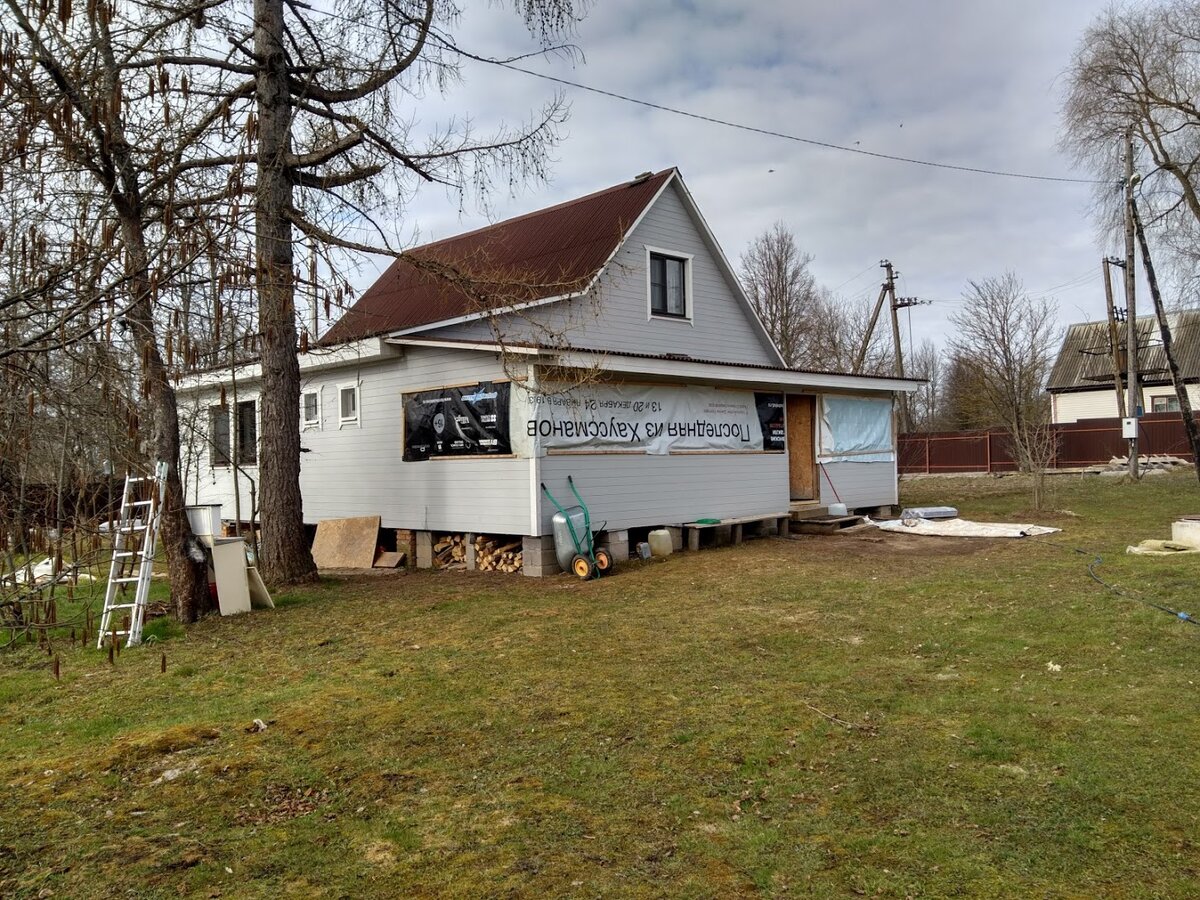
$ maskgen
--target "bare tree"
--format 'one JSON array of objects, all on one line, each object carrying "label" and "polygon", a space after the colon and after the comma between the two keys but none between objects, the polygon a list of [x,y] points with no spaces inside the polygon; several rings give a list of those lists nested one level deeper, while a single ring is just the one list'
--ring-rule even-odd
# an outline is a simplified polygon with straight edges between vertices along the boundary
[{"label": "bare tree", "polygon": [[810,268],[813,256],[799,248],[791,231],[781,222],[776,222],[770,229],[754,239],[741,259],[741,272],[743,283],[754,307],[789,367],[813,367],[813,360],[820,355],[817,351],[818,336],[817,319],[822,312],[823,298]]},{"label": "bare tree", "polygon": [[1195,0],[1162,0],[1152,3],[1124,3],[1107,8],[1082,36],[1067,73],[1062,146],[1080,162],[1098,174],[1097,201],[1103,230],[1117,231],[1124,218],[1123,195],[1115,186],[1123,181],[1123,137],[1132,128],[1136,154],[1148,156],[1151,167],[1139,176],[1146,221],[1169,225],[1159,233],[1170,250],[1176,272],[1191,281],[1200,258],[1200,144],[1200,3]]},{"label": "bare tree", "polygon": [[917,432],[937,430],[940,408],[940,395],[942,384],[942,363],[938,347],[931,341],[926,339],[913,351],[908,362],[908,377],[922,379],[926,382],[910,396],[909,405],[910,429]]},{"label": "bare tree", "polygon": [[[249,33],[239,10],[212,12],[238,53],[236,62],[217,55],[171,57],[174,64],[227,80],[222,104],[228,109],[252,93],[253,105],[246,115],[254,153],[224,153],[206,163],[232,166],[251,164],[256,181],[253,193],[255,228],[254,271],[262,378],[260,491],[263,532],[260,563],[273,582],[294,582],[315,578],[315,568],[305,539],[299,483],[299,366],[294,243],[301,238],[352,251],[397,253],[371,215],[411,193],[410,179],[485,192],[496,170],[513,180],[543,177],[546,153],[566,112],[561,100],[555,100],[528,124],[477,139],[463,120],[420,137],[395,112],[402,101],[418,101],[430,82],[444,88],[467,53],[451,36],[460,8],[447,0],[361,0],[329,8],[284,0],[254,0],[253,26]],[[543,50],[551,47],[576,21],[573,0],[512,0],[515,9]],[[366,242],[346,237],[346,221],[376,236]],[[246,83],[225,76],[247,76]]]},{"label": "bare tree", "polygon": [[971,375],[982,416],[1006,429],[1018,468],[1035,476],[1034,502],[1039,508],[1042,502],[1045,470],[1049,466],[1055,447],[1048,400],[1043,390],[1058,340],[1055,305],[1051,301],[1031,299],[1012,272],[969,283],[963,307],[950,317],[955,331],[948,344],[957,361]]},{"label": "bare tree", "polygon": [[[137,396],[123,395],[131,430],[140,430],[153,455],[169,464],[163,531],[177,616],[186,621],[196,617],[208,595],[203,558],[192,552],[179,475],[179,430],[172,379],[174,344],[170,336],[163,341],[162,300],[199,245],[195,218],[181,214],[175,200],[193,186],[180,161],[204,132],[204,119],[189,116],[186,102],[172,108],[162,91],[163,72],[146,77],[156,45],[182,22],[173,10],[146,19],[140,6],[120,15],[111,4],[99,3],[75,11],[66,3],[51,17],[48,7],[32,14],[16,0],[4,0],[14,26],[0,71],[0,113],[5,131],[15,139],[0,164],[10,189],[47,212],[35,226],[21,229],[21,267],[2,302],[7,340],[0,354],[12,366],[30,368],[30,360],[83,347],[98,338],[110,349],[110,370],[96,373],[103,388],[117,388],[123,370],[138,371]],[[164,138],[183,137],[169,146]]]}]

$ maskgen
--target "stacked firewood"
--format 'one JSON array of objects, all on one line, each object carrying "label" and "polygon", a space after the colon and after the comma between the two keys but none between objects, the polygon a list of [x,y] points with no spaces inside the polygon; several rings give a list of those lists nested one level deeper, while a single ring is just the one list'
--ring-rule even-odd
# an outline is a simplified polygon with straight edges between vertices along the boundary
[{"label": "stacked firewood", "polygon": [[465,568],[467,545],[462,534],[448,534],[438,537],[433,546],[433,566],[438,569],[455,568]]},{"label": "stacked firewood", "polygon": [[474,545],[476,556],[476,568],[481,571],[497,571],[507,573],[521,572],[523,562],[521,539],[508,543],[501,543],[501,539],[480,535],[475,538]]}]

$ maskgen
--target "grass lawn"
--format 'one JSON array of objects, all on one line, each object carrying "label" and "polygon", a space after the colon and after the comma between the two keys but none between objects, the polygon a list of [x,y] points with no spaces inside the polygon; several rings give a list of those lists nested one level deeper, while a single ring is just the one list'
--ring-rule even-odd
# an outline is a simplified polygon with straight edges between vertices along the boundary
[{"label": "grass lawn", "polygon": [[1110,479],[1058,476],[1051,515],[1032,516],[1020,478],[928,479],[902,485],[906,504],[955,504],[967,517],[1055,524],[1064,532],[1039,541],[968,541],[879,534],[763,541],[625,566],[599,583],[448,572],[353,577],[284,595],[276,611],[208,621],[108,662],[97,650],[59,647],[63,678],[55,682],[47,655],[24,645],[0,655],[0,896],[197,896],[304,897],[498,896],[1196,896],[1200,888],[1200,721],[1197,711],[1200,628],[1107,591],[1089,577],[1080,546],[1103,554],[1102,578],[1170,606],[1200,615],[1200,558],[1127,557],[1126,544],[1166,536],[1177,514],[1200,512],[1195,478],[1172,475],[1133,485]]}]

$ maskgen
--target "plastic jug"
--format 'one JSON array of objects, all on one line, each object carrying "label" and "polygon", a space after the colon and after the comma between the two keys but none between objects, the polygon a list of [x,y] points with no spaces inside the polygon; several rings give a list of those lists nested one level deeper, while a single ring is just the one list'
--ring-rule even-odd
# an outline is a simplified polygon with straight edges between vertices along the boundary
[{"label": "plastic jug", "polygon": [[664,528],[649,531],[648,540],[653,556],[666,556],[671,554],[673,549],[673,544],[670,532]]}]

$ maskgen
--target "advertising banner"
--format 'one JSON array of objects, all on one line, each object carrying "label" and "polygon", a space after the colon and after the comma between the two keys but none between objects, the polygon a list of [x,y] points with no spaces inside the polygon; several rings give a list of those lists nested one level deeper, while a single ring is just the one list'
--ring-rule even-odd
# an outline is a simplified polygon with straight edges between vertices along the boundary
[{"label": "advertising banner", "polygon": [[509,430],[509,408],[510,386],[507,382],[420,392],[404,395],[405,423],[403,460],[418,461],[435,457],[504,454],[512,453]]},{"label": "advertising banner", "polygon": [[743,451],[782,450],[785,446],[781,395],[725,390],[704,386],[592,385],[572,389],[562,394],[546,394],[530,397],[532,414],[524,424],[523,445],[545,449],[569,449],[603,451],[624,450],[658,454],[682,451]]},{"label": "advertising banner", "polygon": [[770,451],[785,451],[787,447],[786,439],[785,406],[784,395],[776,393],[756,393],[754,396],[763,435],[764,449]]}]

